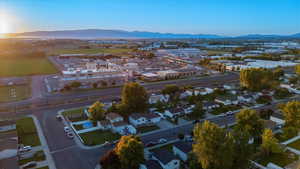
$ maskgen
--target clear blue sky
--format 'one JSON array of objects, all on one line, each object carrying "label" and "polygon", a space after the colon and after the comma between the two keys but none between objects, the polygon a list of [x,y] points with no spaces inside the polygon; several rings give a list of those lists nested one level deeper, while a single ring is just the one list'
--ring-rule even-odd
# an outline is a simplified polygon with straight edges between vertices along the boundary
[{"label": "clear blue sky", "polygon": [[163,32],[180,33],[197,33],[229,35],[252,34],[256,33],[263,34],[291,34],[300,32],[300,0],[0,0],[0,11],[7,13],[13,21],[14,31],[19,32],[41,30],[55,30],[78,29],[94,28],[105,29],[115,29]]}]

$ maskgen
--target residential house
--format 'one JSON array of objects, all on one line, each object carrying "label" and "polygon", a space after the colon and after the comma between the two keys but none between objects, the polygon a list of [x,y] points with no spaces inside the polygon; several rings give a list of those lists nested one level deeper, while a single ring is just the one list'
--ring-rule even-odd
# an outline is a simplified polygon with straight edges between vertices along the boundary
[{"label": "residential house", "polygon": [[129,122],[135,126],[148,125],[154,124],[160,121],[161,119],[162,118],[158,115],[153,113],[136,113],[129,116]]},{"label": "residential house", "polygon": [[280,113],[274,113],[270,116],[270,120],[278,124],[279,125],[283,125],[285,123],[284,116]]},{"label": "residential house", "polygon": [[173,153],[177,156],[183,161],[185,161],[183,162],[187,161],[188,157],[188,155],[192,150],[192,144],[189,142],[183,142],[182,141],[174,143],[172,149],[173,149]]},{"label": "residential house", "polygon": [[159,162],[156,160],[148,160],[143,164],[141,164],[139,169],[163,169]]},{"label": "residential house", "polygon": [[239,103],[237,97],[234,95],[230,95],[228,96],[221,96],[216,98],[215,101],[215,102],[220,103],[226,105],[233,105],[233,104],[235,105]]},{"label": "residential house", "polygon": [[164,116],[172,118],[179,116],[184,114],[185,112],[183,108],[176,108],[174,109],[170,110],[172,111],[167,110],[164,112]]},{"label": "residential house", "polygon": [[180,167],[180,160],[178,159],[177,158],[172,152],[165,150],[156,150],[152,152],[154,153],[153,154],[152,158],[155,160],[157,160],[163,169],[179,169]]},{"label": "residential house", "polygon": [[123,121],[117,121],[119,122],[115,122],[111,124],[112,126],[112,128],[113,132],[118,133],[121,135],[125,135],[136,134],[137,131],[136,130],[133,126]]},{"label": "residential house", "polygon": [[159,94],[161,95],[154,95],[154,94],[150,96],[149,99],[149,104],[154,104],[158,102],[158,101],[163,102],[168,102],[169,98],[169,95],[165,95]]},{"label": "residential house", "polygon": [[111,127],[111,124],[109,120],[100,120],[102,121],[98,121],[97,124],[100,128],[100,129],[105,130],[111,129],[112,125]]},{"label": "residential house", "polygon": [[120,115],[116,113],[109,113],[106,115],[106,119],[110,121],[110,123],[120,122],[124,120],[124,118]]},{"label": "residential house", "polygon": [[199,87],[195,89],[195,94],[197,95],[201,94],[199,95],[205,95],[213,93],[214,89],[209,88],[205,88]]},{"label": "residential house", "polygon": [[0,121],[0,132],[8,131],[13,130],[17,129],[16,128],[16,124],[15,121]]},{"label": "residential house", "polygon": [[277,127],[277,123],[271,120],[264,120],[264,128],[266,128],[270,129],[274,131],[276,128]]},{"label": "residential house", "polygon": [[214,102],[211,102],[207,101],[209,102],[204,102],[203,105],[203,109],[206,110],[212,110],[212,109],[220,107],[220,105]]},{"label": "residential house", "polygon": [[238,100],[241,102],[243,102],[248,103],[253,101],[253,97],[249,94],[244,95],[238,96]]}]

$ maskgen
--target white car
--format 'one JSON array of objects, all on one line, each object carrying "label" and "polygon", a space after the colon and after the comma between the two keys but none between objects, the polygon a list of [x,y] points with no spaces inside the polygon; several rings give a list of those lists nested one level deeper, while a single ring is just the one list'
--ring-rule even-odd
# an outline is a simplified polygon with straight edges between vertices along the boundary
[{"label": "white car", "polygon": [[234,115],[234,112],[230,111],[229,111],[225,113],[227,114],[225,115],[229,116]]},{"label": "white car", "polygon": [[71,129],[69,127],[65,126],[64,129],[64,131],[68,133],[69,132],[71,132]]},{"label": "white car", "polygon": [[67,135],[68,138],[74,138],[74,134],[70,132],[68,132]]},{"label": "white car", "polygon": [[32,150],[32,147],[30,146],[25,146],[19,149],[21,150],[18,151],[23,152],[27,152]]},{"label": "white car", "polygon": [[161,139],[160,138],[158,142],[161,144],[166,143],[168,141],[166,139],[162,138]]}]

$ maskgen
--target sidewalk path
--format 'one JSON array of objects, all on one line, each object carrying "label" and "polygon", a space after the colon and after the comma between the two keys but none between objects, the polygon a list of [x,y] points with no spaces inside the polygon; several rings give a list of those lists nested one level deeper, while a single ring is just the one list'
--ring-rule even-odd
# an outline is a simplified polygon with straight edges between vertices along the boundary
[{"label": "sidewalk path", "polygon": [[49,148],[47,142],[43,133],[39,122],[35,116],[34,115],[30,115],[30,117],[32,117],[34,121],[41,143],[42,146],[47,160],[48,161],[48,165],[50,169],[56,169],[56,167],[53,159],[51,154],[50,153]]}]

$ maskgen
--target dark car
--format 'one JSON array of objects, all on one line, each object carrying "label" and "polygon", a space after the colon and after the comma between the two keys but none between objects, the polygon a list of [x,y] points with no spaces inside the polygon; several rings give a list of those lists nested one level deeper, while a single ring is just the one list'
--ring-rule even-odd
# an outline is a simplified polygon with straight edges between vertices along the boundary
[{"label": "dark car", "polygon": [[146,147],[151,147],[157,145],[157,143],[156,142],[152,142],[152,141],[148,143],[147,142]]}]

